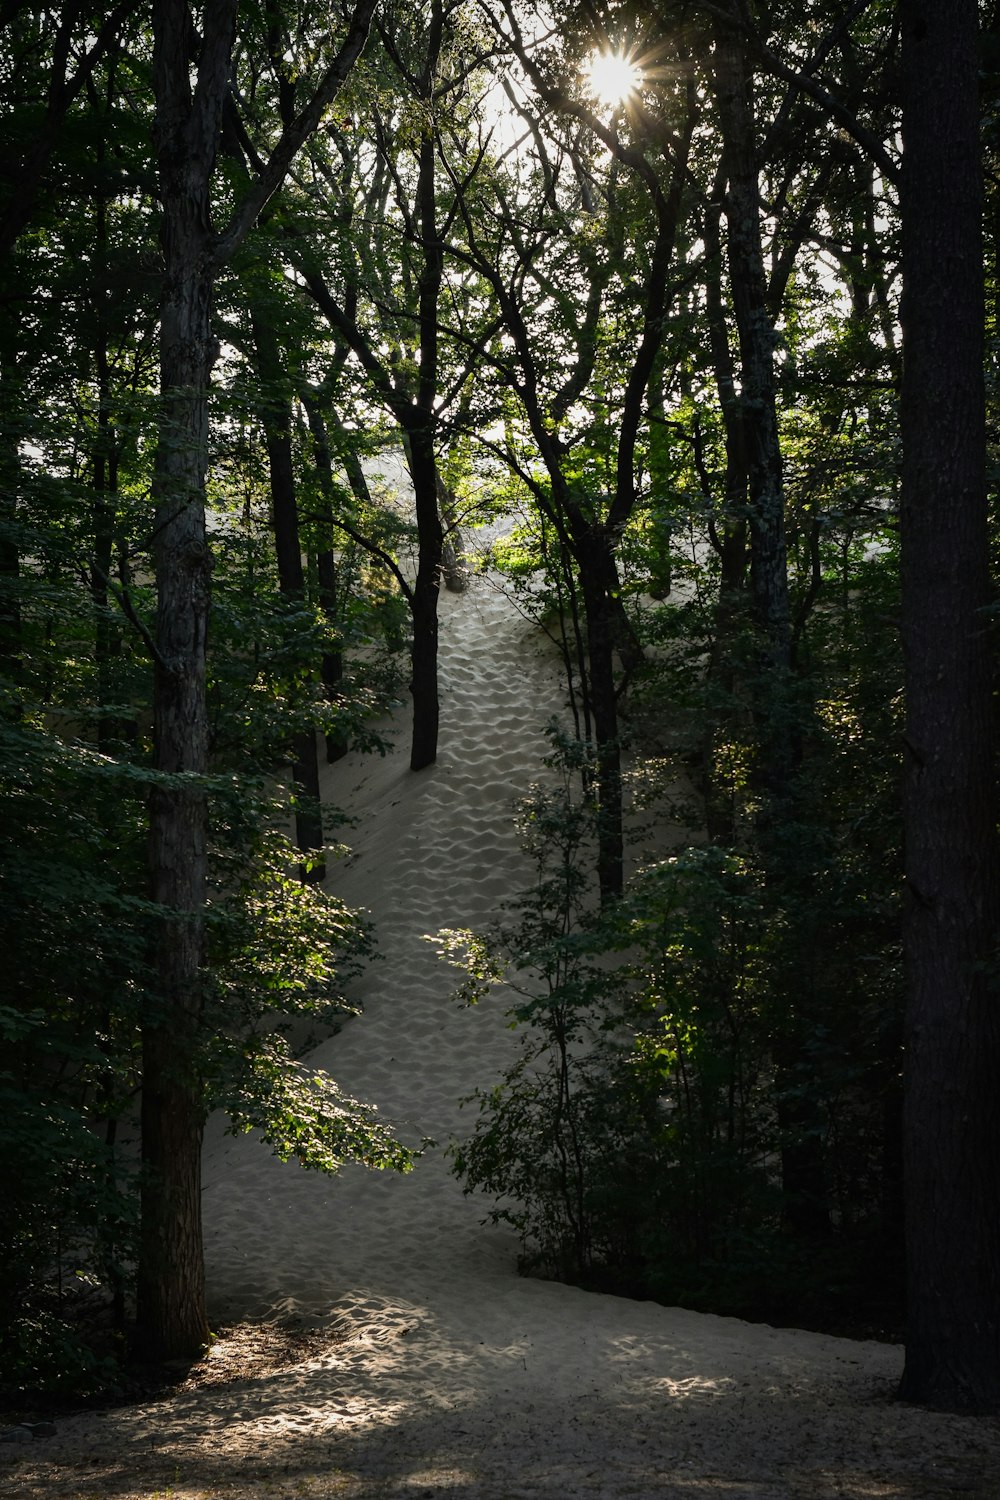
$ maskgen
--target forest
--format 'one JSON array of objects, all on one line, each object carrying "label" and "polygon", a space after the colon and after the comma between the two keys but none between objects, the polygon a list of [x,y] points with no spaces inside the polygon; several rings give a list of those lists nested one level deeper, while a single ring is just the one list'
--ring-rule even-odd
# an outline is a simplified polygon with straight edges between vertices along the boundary
[{"label": "forest", "polygon": [[[0,17],[0,943],[7,975],[0,1007],[0,1338],[4,1397],[91,1397],[120,1383],[123,1364],[196,1355],[210,1344],[199,1171],[206,1120],[218,1110],[298,1169],[421,1171],[420,1147],[303,1057],[303,1039],[352,1024],[351,982],[379,949],[379,930],[337,895],[337,864],[353,833],[320,778],[348,754],[403,757],[415,779],[435,764],[442,735],[438,662],[440,600],[486,572],[549,642],[562,680],[536,785],[512,814],[535,878],[479,931],[443,921],[437,943],[468,1003],[510,1005],[517,1055],[501,1080],[468,1079],[479,1106],[450,1159],[465,1188],[519,1234],[524,1271],[661,1303],[906,1344],[903,1397],[952,1411],[1000,1410],[1000,1037],[995,1000],[998,863],[995,802],[996,343],[1000,289],[999,17],[991,4],[890,0],[549,0],[266,0],[1,2]],[[400,705],[413,709],[405,745],[384,732]],[[650,859],[649,829],[670,835]]]}]

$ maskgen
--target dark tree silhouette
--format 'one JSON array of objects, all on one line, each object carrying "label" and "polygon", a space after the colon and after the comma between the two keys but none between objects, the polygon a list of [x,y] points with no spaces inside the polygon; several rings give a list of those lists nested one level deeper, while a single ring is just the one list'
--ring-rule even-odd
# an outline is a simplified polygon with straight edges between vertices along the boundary
[{"label": "dark tree silhouette", "polygon": [[902,1396],[949,1409],[986,1410],[1000,1408],[1000,1020],[986,965],[994,949],[997,923],[997,868],[988,601],[983,338],[982,202],[979,130],[977,5],[971,0],[941,8],[927,0],[902,3],[904,88],[903,263],[903,617],[907,694],[905,820],[907,903],[905,934],[907,996],[904,1142],[909,1322]]}]

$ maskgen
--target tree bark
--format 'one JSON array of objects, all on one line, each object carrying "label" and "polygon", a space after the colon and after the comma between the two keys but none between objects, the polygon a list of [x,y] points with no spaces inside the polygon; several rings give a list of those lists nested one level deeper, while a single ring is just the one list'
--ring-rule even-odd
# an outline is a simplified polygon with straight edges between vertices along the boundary
[{"label": "tree bark", "polygon": [[[189,78],[191,22],[186,0],[162,0],[154,9],[154,80],[164,282],[160,340],[160,423],[153,486],[156,509],[154,555],[158,599],[154,693],[154,764],[159,773],[204,775],[208,768],[208,728],[205,680],[211,565],[205,530],[205,479],[208,432],[208,385],[218,350],[210,329],[213,280],[210,189],[235,28],[236,0],[219,3],[203,40],[197,92],[192,96]],[[150,796],[151,895],[161,909],[154,959],[154,984],[143,1021],[142,1161],[141,1235],[137,1293],[137,1340],[147,1357],[200,1354],[207,1342],[201,1219],[200,1165],[204,1110],[196,1060],[201,1014],[203,918],[207,876],[207,798],[196,782],[157,785]]]},{"label": "tree bark", "polygon": [[773,358],[775,335],[767,304],[767,285],[761,239],[756,133],[743,40],[735,24],[719,23],[715,47],[715,81],[728,184],[726,200],[727,244],[733,310],[739,338],[741,377],[740,417],[746,462],[751,561],[751,588],[754,610],[766,663],[772,674],[786,673],[790,662],[790,628],[781,450],[778,431]]},{"label": "tree bark", "polygon": [[614,560],[606,535],[601,527],[589,547],[575,544],[586,623],[589,697],[595,743],[598,847],[597,870],[601,902],[605,905],[622,897],[624,887],[624,847],[621,748],[614,666],[614,626],[611,599],[613,587],[608,578],[609,567],[614,571]]},{"label": "tree bark", "polygon": [[[266,311],[258,305],[251,306],[251,318],[262,391],[262,413],[268,461],[279,585],[283,597],[291,606],[305,607],[306,600],[292,444],[292,417],[291,400],[278,341]],[[294,735],[292,775],[296,791],[294,812],[297,847],[304,858],[298,873],[305,883],[321,883],[327,870],[321,856],[324,844],[316,734],[309,726]]]},{"label": "tree bark", "polygon": [[[801,733],[791,693],[792,643],[785,532],[783,472],[773,359],[775,332],[769,306],[761,232],[758,149],[750,69],[738,9],[734,5],[732,22],[720,20],[716,27],[714,73],[727,190],[725,202],[730,293],[739,342],[741,385],[737,423],[745,470],[750,561],[750,590],[758,658],[751,682],[757,749],[755,775],[761,803],[757,829],[768,885],[789,900],[799,873],[792,855],[789,828],[795,817],[795,777],[801,754]],[[807,1023],[795,995],[802,981],[793,971],[788,982],[788,1009],[775,1044],[777,1110],[780,1122],[784,1224],[791,1231],[811,1237],[829,1232],[821,1119],[809,1091]]]},{"label": "tree bark", "polygon": [[[271,196],[280,188],[295,153],[322,118],[366,42],[375,0],[359,0],[340,49],[307,105],[288,125],[221,236],[216,236],[211,217],[211,190],[232,63],[239,0],[216,0],[204,9],[199,37],[186,0],[158,0],[153,9],[153,70],[156,107],[155,136],[164,274],[160,334],[160,412],[153,485],[155,506],[154,557],[158,599],[154,693],[154,764],[158,771],[190,778],[155,786],[150,798],[150,891],[161,912],[153,961],[155,977],[143,1017],[142,1186],[136,1341],[151,1357],[198,1354],[207,1342],[200,1207],[200,1160],[205,1106],[198,1065],[208,822],[207,797],[196,779],[208,770],[208,721],[205,684],[211,565],[205,522],[209,381],[219,351],[210,326],[215,274],[242,242]],[[197,50],[197,75],[192,87],[191,57]]]},{"label": "tree bark", "polygon": [[[440,589],[444,534],[438,509],[435,437],[438,429],[439,303],[443,272],[443,247],[437,222],[435,133],[429,126],[420,142],[414,216],[422,257],[419,276],[417,319],[419,358],[415,393],[403,372],[392,373],[350,313],[336,301],[322,277],[307,263],[302,268],[306,286],[335,331],[357,356],[379,397],[399,425],[414,488],[418,544],[418,575],[407,595],[413,627],[411,690],[413,709],[410,767],[421,771],[436,760],[439,725],[439,702],[437,676],[438,628],[437,608]],[[430,106],[434,92],[435,71],[441,48],[444,19],[443,8],[437,1],[432,5],[424,69],[416,94]]]},{"label": "tree bark", "polygon": [[[420,144],[416,207],[423,254],[418,305],[420,358],[417,395],[407,429],[409,462],[414,487],[418,540],[418,568],[413,595],[413,660],[412,693],[414,714],[410,769],[421,770],[436,759],[439,724],[439,699],[437,673],[438,637],[437,605],[440,588],[444,537],[438,505],[438,475],[434,441],[437,424],[435,411],[439,368],[438,308],[443,274],[443,249],[437,223],[436,190],[436,138],[428,128]],[[433,97],[434,72],[440,55],[443,33],[443,7],[435,0],[431,10],[428,50],[421,90],[430,101]]]},{"label": "tree bark", "polygon": [[[738,666],[736,656],[738,636],[746,623],[747,523],[749,482],[741,403],[738,395],[722,291],[721,186],[703,215],[703,235],[706,251],[706,311],[715,382],[724,429],[726,462],[722,519],[711,534],[720,562],[719,590],[714,615],[714,630],[707,672],[708,688],[702,757],[706,828],[712,842],[733,845],[736,835],[734,798],[731,786],[721,786],[715,763],[720,743],[731,736],[739,710],[737,703]],[[704,463],[699,429],[694,430],[695,456],[707,501],[712,501],[711,480]]]},{"label": "tree bark", "polygon": [[[102,307],[99,315],[95,353],[98,399],[97,425],[92,460],[94,559],[90,580],[95,619],[95,657],[98,685],[98,746],[102,753],[110,755],[120,753],[135,742],[136,722],[110,709],[118,694],[115,669],[122,655],[121,631],[110,610],[109,581],[114,557],[118,486],[118,457],[117,436],[111,418],[111,397],[108,355],[108,333]],[[97,207],[99,245],[103,246],[105,238],[105,206],[101,201]]]},{"label": "tree bark", "polygon": [[11,708],[15,715],[21,711],[17,705],[18,687],[22,677],[22,624],[20,598],[21,557],[16,534],[18,497],[21,485],[19,436],[21,425],[20,396],[17,383],[17,353],[12,326],[8,334],[11,346],[0,350],[0,673],[11,685],[13,702]]},{"label": "tree bark", "polygon": [[[150,856],[152,897],[163,908],[154,959],[155,987],[144,1024],[142,1122],[143,1159],[142,1232],[138,1294],[139,1336],[147,1355],[198,1353],[207,1341],[200,1233],[200,1153],[203,1118],[200,1089],[192,1071],[191,1042],[201,1023],[202,917],[207,879],[207,806],[205,792],[195,785],[159,785],[150,797]],[[212,361],[210,318],[211,280],[199,266],[197,204],[179,197],[166,205],[164,236],[169,278],[161,345],[162,428],[155,469],[157,615],[154,702],[154,762],[158,772],[205,774],[208,768],[205,662],[209,607],[210,566],[202,495],[207,441],[207,387]]]},{"label": "tree bark", "polygon": [[1000,1022],[991,974],[997,931],[998,895],[990,646],[986,611],[990,598],[986,504],[978,18],[975,0],[940,7],[927,0],[902,0],[904,100],[903,250],[902,539],[903,626],[907,709],[904,817],[907,892],[904,934],[906,984],[904,1146],[908,1327],[902,1397],[955,1411],[1000,1410]]},{"label": "tree bark", "polygon": [[440,713],[437,670],[438,644],[438,622],[437,607],[440,588],[443,536],[437,501],[437,471],[432,427],[429,421],[411,425],[407,449],[414,488],[418,535],[418,566],[411,604],[413,630],[411,691],[413,703],[413,721],[410,768],[418,772],[436,760]]},{"label": "tree bark", "polygon": [[[317,555],[317,568],[319,587],[319,604],[331,630],[340,631],[340,602],[335,553],[333,547],[333,473],[329,441],[325,420],[317,402],[311,395],[303,396],[312,440],[313,456],[320,496],[320,514],[325,526],[325,533]],[[338,646],[324,651],[321,666],[321,675],[328,701],[335,704],[341,700],[343,688],[344,662],[342,649]],[[345,734],[334,732],[325,735],[326,757],[328,764],[333,764],[348,754],[349,742]],[[357,456],[352,454],[355,470],[354,480],[367,492],[367,485]]]}]

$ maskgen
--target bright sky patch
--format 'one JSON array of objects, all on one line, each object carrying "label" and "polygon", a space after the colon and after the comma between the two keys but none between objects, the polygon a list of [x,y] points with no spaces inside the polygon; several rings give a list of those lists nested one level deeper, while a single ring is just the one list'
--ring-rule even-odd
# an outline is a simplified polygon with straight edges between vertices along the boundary
[{"label": "bright sky patch", "polygon": [[639,87],[642,77],[641,69],[623,54],[611,52],[594,53],[587,67],[586,76],[589,89],[602,104],[613,105],[620,104]]}]

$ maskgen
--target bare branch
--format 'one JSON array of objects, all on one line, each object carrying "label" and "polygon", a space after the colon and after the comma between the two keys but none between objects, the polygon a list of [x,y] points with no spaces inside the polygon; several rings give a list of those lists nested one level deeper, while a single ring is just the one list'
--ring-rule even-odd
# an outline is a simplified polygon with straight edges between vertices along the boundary
[{"label": "bare branch", "polygon": [[240,245],[273,195],[280,189],[299,149],[320,124],[324,113],[340,92],[353,66],[365,47],[378,0],[359,0],[348,27],[347,35],[338,53],[309,101],[284,130],[275,148],[247,197],[236,211],[227,228],[218,238],[213,258],[216,267],[221,268]]},{"label": "bare branch", "polygon": [[[151,659],[165,672],[169,674],[173,671],[169,664],[160,652],[152,634],[136,612],[127,588],[124,584],[119,584],[100,568],[93,559],[88,559],[88,567],[93,578],[97,579],[114,597],[125,617],[139,636],[146,648]],[[91,580],[84,573],[84,583],[89,586]]]},{"label": "bare branch", "polygon": [[311,521],[315,524],[331,525],[342,531],[393,574],[401,589],[408,603],[412,606],[414,599],[414,592],[392,556],[346,522],[334,516],[305,511],[302,519]]}]

